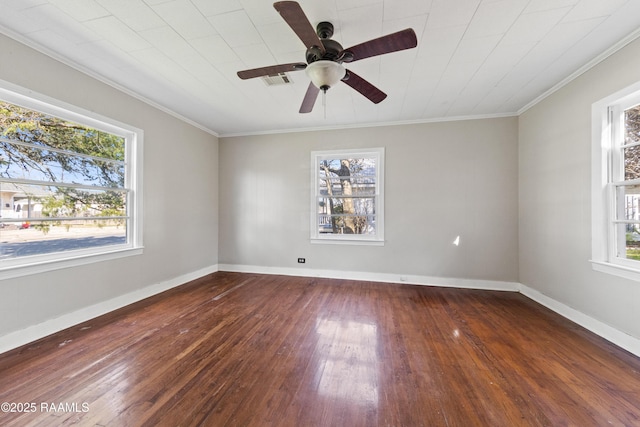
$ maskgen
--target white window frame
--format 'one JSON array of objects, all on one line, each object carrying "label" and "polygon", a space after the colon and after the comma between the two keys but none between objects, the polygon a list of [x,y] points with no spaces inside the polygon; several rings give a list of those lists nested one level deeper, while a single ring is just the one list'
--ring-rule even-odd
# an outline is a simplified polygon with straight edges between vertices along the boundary
[{"label": "white window frame", "polygon": [[624,111],[640,103],[640,81],[597,102],[592,105],[592,256],[591,263],[594,270],[633,280],[640,281],[640,261],[633,260],[617,256],[618,252],[615,226],[616,222],[615,189],[624,179],[624,174],[620,151],[621,142],[624,138]]},{"label": "white window frame", "polygon": [[106,246],[9,259],[0,261],[0,280],[8,279],[33,274],[129,256],[142,254],[143,249],[142,204],[142,165],[143,131],[137,128],[29,90],[5,81],[0,80],[0,99],[7,102],[51,115],[125,138],[125,186],[128,190],[127,207],[127,241],[123,244]]},{"label": "white window frame", "polygon": [[[311,151],[311,184],[310,237],[311,243],[332,244],[377,245],[384,246],[384,171],[385,151],[383,146],[379,148]],[[326,159],[355,158],[359,157],[372,157],[376,159],[376,191],[375,195],[376,233],[368,235],[362,234],[320,234],[319,229],[318,199],[320,195],[319,187],[320,175],[318,165],[321,160]]]}]

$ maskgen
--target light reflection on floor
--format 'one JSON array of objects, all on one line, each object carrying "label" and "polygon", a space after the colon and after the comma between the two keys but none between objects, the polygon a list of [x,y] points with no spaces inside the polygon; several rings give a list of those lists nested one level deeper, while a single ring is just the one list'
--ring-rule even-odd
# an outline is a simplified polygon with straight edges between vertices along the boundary
[{"label": "light reflection on floor", "polygon": [[335,398],[355,404],[365,405],[378,404],[378,383],[377,328],[375,324],[371,324],[352,321],[337,321],[329,319],[316,319],[316,332],[318,336],[317,350],[320,358],[317,368],[318,391],[320,395]]}]

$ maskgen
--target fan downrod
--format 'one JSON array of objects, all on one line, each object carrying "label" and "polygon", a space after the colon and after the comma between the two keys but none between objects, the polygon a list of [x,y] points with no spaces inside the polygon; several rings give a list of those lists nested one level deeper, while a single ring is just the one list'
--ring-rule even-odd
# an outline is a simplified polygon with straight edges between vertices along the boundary
[{"label": "fan downrod", "polygon": [[318,36],[321,40],[324,39],[328,39],[332,37],[334,33],[334,26],[329,22],[323,21],[318,24],[316,28],[316,32]]}]

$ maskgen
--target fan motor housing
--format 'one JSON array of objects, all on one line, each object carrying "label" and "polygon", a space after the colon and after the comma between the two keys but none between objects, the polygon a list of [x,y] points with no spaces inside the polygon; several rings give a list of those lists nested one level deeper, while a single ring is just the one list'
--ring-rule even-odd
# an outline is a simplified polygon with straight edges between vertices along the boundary
[{"label": "fan motor housing", "polygon": [[340,54],[343,50],[341,44],[334,40],[328,39],[320,39],[323,45],[325,50],[324,55],[318,47],[314,46],[308,49],[307,50],[306,55],[307,63],[311,63],[321,59],[326,60],[336,61],[340,56]]},{"label": "fan motor housing", "polygon": [[334,32],[334,26],[329,22],[321,22],[316,26],[316,31],[325,50],[324,55],[319,47],[313,46],[307,49],[306,54],[307,64],[320,60],[327,60],[336,61],[340,58],[343,48],[339,42],[330,39]]}]

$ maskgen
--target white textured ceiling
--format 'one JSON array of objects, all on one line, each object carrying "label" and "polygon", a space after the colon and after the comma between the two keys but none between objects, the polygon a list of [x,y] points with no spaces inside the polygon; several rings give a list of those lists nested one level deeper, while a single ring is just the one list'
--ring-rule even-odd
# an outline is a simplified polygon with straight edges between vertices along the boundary
[{"label": "white textured ceiling", "polygon": [[306,48],[267,0],[0,0],[0,31],[185,118],[220,136],[285,130],[433,120],[447,118],[515,114],[615,46],[636,36],[640,27],[640,0],[299,0],[312,25],[329,20],[335,27],[334,39],[346,47],[409,27],[418,35],[418,48],[351,63],[346,66],[389,95],[377,106],[343,83],[328,90],[324,109],[321,95],[311,114],[298,114],[309,80],[303,71],[291,73],[292,85],[268,86],[260,79],[239,80],[236,71],[281,63],[304,62]]}]

